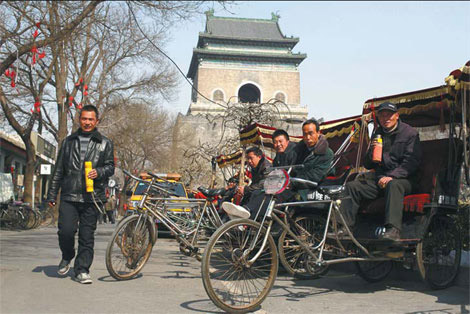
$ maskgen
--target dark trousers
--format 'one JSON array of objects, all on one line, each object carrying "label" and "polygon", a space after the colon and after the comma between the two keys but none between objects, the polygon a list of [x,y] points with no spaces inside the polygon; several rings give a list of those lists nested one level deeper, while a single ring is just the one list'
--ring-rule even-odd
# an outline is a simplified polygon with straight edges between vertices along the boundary
[{"label": "dark trousers", "polygon": [[75,256],[75,235],[78,228],[78,250],[74,264],[74,270],[77,275],[84,272],[88,273],[93,260],[94,250],[94,235],[97,225],[98,212],[93,203],[84,203],[61,201],[59,210],[58,231],[59,244],[62,254],[63,260],[72,260]]},{"label": "dark trousers", "polygon": [[114,214],[114,210],[110,210],[109,212],[107,209],[105,214],[103,214],[103,219],[105,224],[107,221],[107,217],[109,221],[109,222],[113,224],[115,223]]},{"label": "dark trousers", "polygon": [[403,202],[404,196],[411,193],[412,189],[412,183],[406,179],[394,179],[388,183],[384,190],[377,185],[376,180],[368,179],[362,179],[353,181],[346,184],[346,192],[352,198],[343,200],[341,206],[341,211],[345,218],[348,225],[353,226],[362,200],[370,200],[378,198],[380,196],[385,196],[385,225],[392,225],[401,230],[403,210]]}]

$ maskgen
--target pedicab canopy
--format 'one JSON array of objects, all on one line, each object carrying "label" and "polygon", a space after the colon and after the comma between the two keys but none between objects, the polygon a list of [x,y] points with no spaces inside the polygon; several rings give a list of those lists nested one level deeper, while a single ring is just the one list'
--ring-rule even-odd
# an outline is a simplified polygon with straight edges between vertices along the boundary
[{"label": "pedicab canopy", "polygon": [[[359,127],[361,116],[354,116],[341,119],[334,120],[322,123],[320,126],[321,131],[326,137],[334,152],[339,148],[346,138],[351,132]],[[272,142],[272,134],[277,128],[257,123],[255,123],[243,128],[240,132],[240,142],[241,146],[257,145],[261,146],[263,150],[274,152],[274,148]],[[241,150],[225,155],[220,155],[216,157],[217,164],[221,168],[234,164],[239,164],[241,160],[242,150]],[[301,135],[293,135],[289,134],[290,141],[299,142],[303,139]],[[269,161],[272,158],[267,157]]]}]

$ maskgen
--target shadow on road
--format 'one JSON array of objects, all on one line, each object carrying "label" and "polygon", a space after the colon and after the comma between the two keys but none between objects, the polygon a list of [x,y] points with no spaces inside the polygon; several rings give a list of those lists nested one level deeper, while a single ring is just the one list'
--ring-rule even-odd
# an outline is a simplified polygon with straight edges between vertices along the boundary
[{"label": "shadow on road", "polygon": [[48,265],[46,266],[38,266],[33,269],[32,272],[40,273],[43,272],[46,276],[54,278],[63,278],[72,277],[73,270],[71,269],[66,276],[62,276],[57,273],[57,269],[58,269],[57,265]]},{"label": "shadow on road", "polygon": [[129,279],[123,280],[118,280],[109,275],[100,277],[97,280],[104,282],[113,282],[130,281],[135,280],[141,278],[143,276],[141,272],[134,277]]},{"label": "shadow on road", "polygon": [[[207,299],[200,299],[202,300],[198,300],[188,301],[180,304],[180,306],[186,309],[197,312],[210,313],[226,313],[219,309],[213,304],[211,300]],[[207,309],[210,308],[210,310]]]}]

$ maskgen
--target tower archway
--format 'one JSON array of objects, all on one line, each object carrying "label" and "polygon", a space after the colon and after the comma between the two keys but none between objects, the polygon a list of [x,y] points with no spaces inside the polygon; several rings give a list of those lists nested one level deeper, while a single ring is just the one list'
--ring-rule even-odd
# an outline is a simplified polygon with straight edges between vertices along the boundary
[{"label": "tower archway", "polygon": [[258,87],[253,84],[249,83],[240,87],[239,91],[238,92],[238,96],[239,102],[244,103],[260,103],[260,98],[261,93]]}]

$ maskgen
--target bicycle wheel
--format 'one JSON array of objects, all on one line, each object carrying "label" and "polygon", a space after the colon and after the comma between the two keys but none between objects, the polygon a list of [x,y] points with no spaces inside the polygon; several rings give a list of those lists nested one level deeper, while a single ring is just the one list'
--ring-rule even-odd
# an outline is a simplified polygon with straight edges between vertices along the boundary
[{"label": "bicycle wheel", "polygon": [[26,230],[31,228],[35,225],[36,221],[36,217],[31,209],[26,207],[20,207],[17,214],[18,224],[21,228]]},{"label": "bicycle wheel", "polygon": [[48,227],[54,224],[55,221],[54,216],[52,212],[52,209],[46,209],[41,212],[41,226]]},{"label": "bicycle wheel", "polygon": [[[268,295],[276,278],[278,267],[278,257],[275,243],[271,235],[268,235],[267,241],[261,253],[251,266],[246,263],[259,252],[266,234],[266,229],[262,228],[259,223],[246,219],[235,219],[221,226],[210,239],[204,252],[201,269],[203,282],[206,292],[215,305],[227,312],[234,313],[241,313],[256,309]],[[249,248],[261,228],[261,232],[256,241],[254,249],[249,253],[247,257],[243,257],[245,250]]]},{"label": "bicycle wheel", "polygon": [[[328,267],[326,266],[316,269],[313,273],[306,270],[304,263],[306,262],[306,254],[302,248],[286,230],[283,230],[279,238],[278,242],[279,258],[281,263],[288,273],[295,277],[302,279],[312,279],[324,274],[327,272]],[[302,215],[294,218],[294,220],[290,227],[292,232],[303,242],[307,243],[311,246],[316,245],[321,241],[325,227],[325,218],[314,214],[309,215]]]},{"label": "bicycle wheel", "polygon": [[32,210],[32,212],[35,217],[34,221],[34,225],[30,228],[36,228],[40,226],[42,221],[42,217],[39,211],[37,210]]},{"label": "bicycle wheel", "polygon": [[453,218],[446,216],[434,216],[422,241],[417,245],[416,252],[418,269],[422,278],[434,289],[443,289],[452,285],[458,274],[460,265],[461,255],[461,244],[459,228]]},{"label": "bicycle wheel", "polygon": [[106,266],[109,273],[112,277],[118,280],[127,280],[136,276],[142,269],[149,258],[155,241],[152,235],[152,226],[150,221],[142,216],[137,215],[133,215],[122,220],[118,225],[112,235],[106,250]]},{"label": "bicycle wheel", "polygon": [[393,264],[391,260],[387,260],[385,261],[371,262],[363,261],[359,262],[355,262],[358,274],[361,278],[369,282],[373,283],[378,282],[384,279],[389,275],[393,268]]}]

